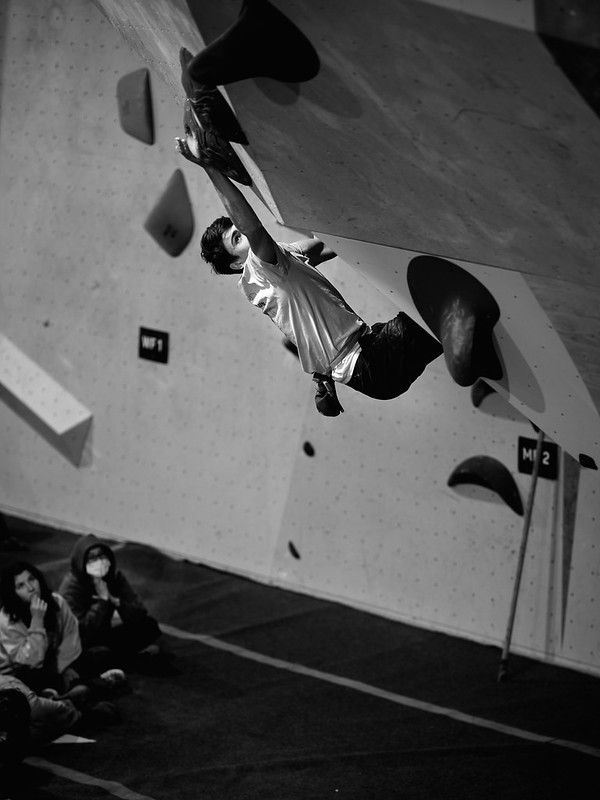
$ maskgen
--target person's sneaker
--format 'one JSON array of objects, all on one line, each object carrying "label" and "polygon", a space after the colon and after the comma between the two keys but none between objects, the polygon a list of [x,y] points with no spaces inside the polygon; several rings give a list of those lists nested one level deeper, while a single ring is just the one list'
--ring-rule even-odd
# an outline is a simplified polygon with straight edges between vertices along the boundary
[{"label": "person's sneaker", "polygon": [[109,688],[119,688],[127,684],[127,679],[123,670],[116,668],[112,668],[100,674],[100,678]]},{"label": "person's sneaker", "polygon": [[59,698],[59,692],[53,688],[48,687],[43,689],[38,693],[40,697],[47,699],[51,699],[53,700]]},{"label": "person's sneaker", "polygon": [[155,643],[152,643],[139,652],[142,654],[146,654],[150,656],[158,656],[161,651],[159,645]]},{"label": "person's sneaker", "polygon": [[77,684],[61,695],[56,698],[58,700],[70,700],[77,709],[81,709],[85,708],[89,701],[92,693],[90,688],[84,684]]}]

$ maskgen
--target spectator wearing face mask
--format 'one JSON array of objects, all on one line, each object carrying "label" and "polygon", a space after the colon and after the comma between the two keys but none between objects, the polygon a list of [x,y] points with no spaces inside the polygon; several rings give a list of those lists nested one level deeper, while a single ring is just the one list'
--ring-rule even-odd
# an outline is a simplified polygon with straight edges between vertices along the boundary
[{"label": "spectator wearing face mask", "polygon": [[143,661],[159,655],[157,640],[161,634],[157,621],[151,616],[122,571],[117,568],[116,557],[111,547],[93,535],[88,535],[78,541],[72,552],[70,572],[65,575],[60,586],[60,593],[68,603],[79,622],[79,630],[84,652],[102,662],[116,664],[125,668],[140,666]]}]

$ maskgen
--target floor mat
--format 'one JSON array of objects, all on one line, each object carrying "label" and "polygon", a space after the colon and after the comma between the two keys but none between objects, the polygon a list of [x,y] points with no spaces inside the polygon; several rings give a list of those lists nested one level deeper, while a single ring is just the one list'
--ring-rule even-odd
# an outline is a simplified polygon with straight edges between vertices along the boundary
[{"label": "floor mat", "polygon": [[[121,723],[103,728],[80,726],[77,732],[96,741],[92,744],[52,744],[34,755],[67,771],[59,775],[39,763],[22,765],[7,797],[31,800],[120,797],[160,800],[268,798],[296,800],[311,798],[543,798],[585,797],[582,787],[600,776],[600,680],[519,657],[511,657],[511,679],[503,685],[495,682],[500,650],[407,626],[314,598],[288,592],[166,556],[149,547],[128,542],[117,553],[118,563],[164,628],[181,634],[163,636],[176,668],[169,676],[131,674],[132,693],[120,699]],[[37,564],[49,563],[48,579],[56,587],[68,565],[68,555],[76,536],[38,528],[19,532],[29,547],[25,557]],[[546,738],[532,741],[425,709],[428,704]],[[547,742],[549,738],[573,740],[594,749],[595,755]],[[415,708],[394,700],[393,696],[415,701]],[[362,685],[388,695],[382,696],[359,690]],[[77,782],[75,772],[97,782]],[[309,672],[294,672],[295,664]]]}]

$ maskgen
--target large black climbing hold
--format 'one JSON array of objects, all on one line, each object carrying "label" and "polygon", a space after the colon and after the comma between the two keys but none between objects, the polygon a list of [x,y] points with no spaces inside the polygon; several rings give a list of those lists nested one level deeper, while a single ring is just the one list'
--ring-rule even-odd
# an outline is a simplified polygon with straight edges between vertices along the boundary
[{"label": "large black climbing hold", "polygon": [[224,138],[244,145],[248,145],[248,140],[239,123],[235,114],[220,91],[214,87],[206,87],[195,83],[191,78],[188,71],[188,67],[193,57],[187,49],[182,47],[179,54],[181,69],[181,80],[186,96],[189,100],[196,116],[205,127],[210,125]]},{"label": "large black climbing hold", "polygon": [[483,380],[477,380],[473,385],[471,389],[471,398],[473,406],[478,408],[486,397],[496,392],[496,390]]},{"label": "large black climbing hold", "polygon": [[144,68],[135,71],[124,76],[118,81],[116,93],[121,127],[126,133],[143,142],[152,145],[154,141],[154,128],[152,104],[150,90],[149,71]]},{"label": "large black climbing hold", "polygon": [[144,223],[144,228],[167,253],[174,257],[180,255],[189,243],[192,237],[194,229],[194,217],[183,173],[179,170],[175,170],[164,191]]},{"label": "large black climbing hold", "polygon": [[503,372],[493,341],[493,328],[500,316],[500,310],[494,298],[483,284],[463,268],[447,260],[431,256],[417,256],[410,261],[407,276],[409,289],[418,311],[442,344],[447,367],[454,380],[461,386],[470,386],[479,378],[501,379]]},{"label": "large black climbing hold", "polygon": [[195,82],[205,85],[223,85],[248,78],[269,77],[280,81],[293,83],[306,81],[315,77],[320,68],[320,60],[313,46],[303,33],[282,13],[266,0],[244,0],[238,20],[214,41],[197,55],[189,65],[189,75]]},{"label": "large black climbing hold", "polygon": [[509,507],[519,515],[523,516],[523,506],[521,496],[515,481],[508,469],[498,460],[489,456],[482,455],[471,457],[465,460],[454,469],[447,482],[449,486],[461,484],[475,484],[490,489],[500,496]]}]

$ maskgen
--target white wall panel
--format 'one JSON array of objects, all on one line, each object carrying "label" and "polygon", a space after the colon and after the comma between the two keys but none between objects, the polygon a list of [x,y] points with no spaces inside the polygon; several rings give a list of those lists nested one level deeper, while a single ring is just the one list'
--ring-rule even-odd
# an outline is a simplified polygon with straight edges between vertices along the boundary
[{"label": "white wall panel", "polygon": [[[183,256],[173,260],[143,231],[143,222],[176,166],[185,168],[199,229],[220,212],[214,193],[202,173],[175,154],[173,139],[179,133],[182,111],[159,80],[152,79],[157,144],[150,148],[120,131],[115,95],[118,78],[141,65],[91,2],[76,0],[52,5],[31,0],[2,7],[5,32],[0,162],[3,192],[0,201],[5,266],[1,281],[2,313],[6,334],[85,404],[97,410],[90,451],[80,471],[59,462],[55,451],[3,405],[0,409],[3,454],[1,479],[3,507],[82,529],[137,539],[255,574],[268,572],[293,452],[282,447],[282,441],[293,441],[311,389],[280,344],[280,337],[247,309],[233,282],[213,276],[199,257],[199,231]],[[163,365],[137,359],[137,335],[141,325],[171,332],[171,363]],[[255,516],[261,506],[260,524],[240,524]]]}]

